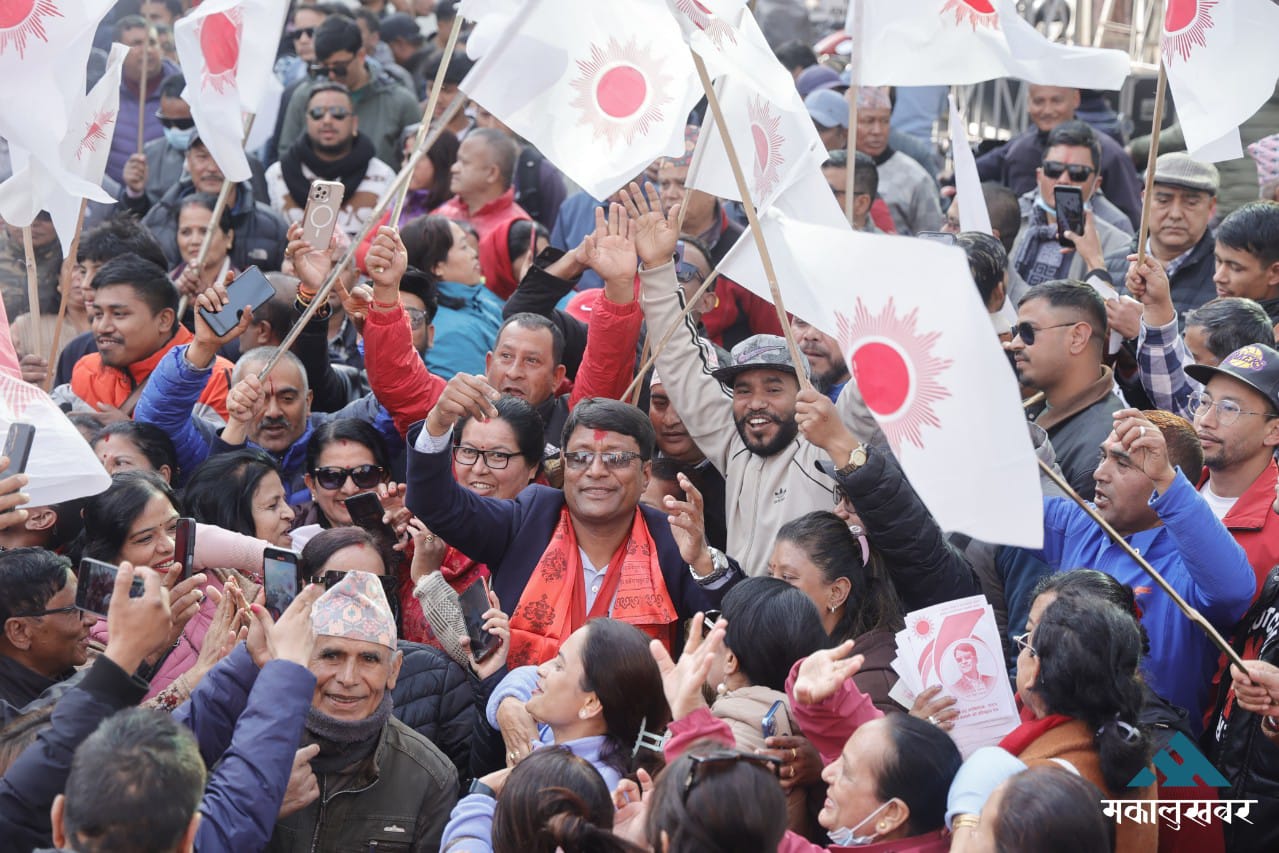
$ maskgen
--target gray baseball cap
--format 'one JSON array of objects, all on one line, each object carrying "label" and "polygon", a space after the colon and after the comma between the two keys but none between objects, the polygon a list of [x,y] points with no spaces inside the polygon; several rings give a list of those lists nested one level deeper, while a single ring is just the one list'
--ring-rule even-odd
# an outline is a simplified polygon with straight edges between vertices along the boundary
[{"label": "gray baseball cap", "polygon": [[[796,373],[784,338],[777,335],[757,334],[738,343],[731,351],[728,364],[712,371],[712,376],[726,384],[732,384],[737,375],[748,370],[764,368]],[[806,377],[811,377],[811,367],[806,357],[801,354]]]}]

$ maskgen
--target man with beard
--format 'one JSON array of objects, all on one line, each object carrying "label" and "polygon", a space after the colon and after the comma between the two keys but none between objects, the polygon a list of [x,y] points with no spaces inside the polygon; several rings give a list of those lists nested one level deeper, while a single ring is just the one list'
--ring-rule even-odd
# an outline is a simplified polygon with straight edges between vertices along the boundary
[{"label": "man with beard", "polygon": [[835,402],[850,378],[850,372],[838,343],[832,336],[828,335],[799,317],[795,317],[792,326],[799,347],[809,362],[812,372],[812,380],[815,387]]},{"label": "man with beard", "polygon": [[368,137],[359,133],[359,123],[349,90],[342,84],[322,81],[311,89],[306,108],[306,131],[266,172],[270,204],[290,222],[300,221],[303,216],[312,181],[319,179],[342,182],[344,189],[341,208],[337,215],[338,226],[352,238],[357,236],[379,198],[389,186],[395,175],[390,167],[375,156],[373,143]]},{"label": "man with beard", "polygon": [[[834,503],[831,485],[815,468],[815,461],[827,458],[826,453],[798,435],[794,406],[801,385],[783,339],[772,335],[753,335],[734,346],[727,364],[712,370],[707,346],[691,324],[683,323],[659,355],[656,363],[670,401],[681,415],[689,435],[726,481],[726,494],[731,496],[727,524],[727,550],[752,576],[765,573],[777,531],[784,522],[810,511],[831,509]],[[682,308],[673,260],[678,233],[678,204],[664,216],[658,199],[641,197],[636,186],[626,195],[626,208],[635,222],[633,234],[641,262],[641,299],[649,329],[670,329]],[[861,441],[868,441],[879,431],[851,382],[837,401],[842,417]],[[723,428],[730,418],[736,427],[731,433]],[[804,359],[805,376],[811,375],[811,366]],[[834,460],[839,468],[850,460]]]}]

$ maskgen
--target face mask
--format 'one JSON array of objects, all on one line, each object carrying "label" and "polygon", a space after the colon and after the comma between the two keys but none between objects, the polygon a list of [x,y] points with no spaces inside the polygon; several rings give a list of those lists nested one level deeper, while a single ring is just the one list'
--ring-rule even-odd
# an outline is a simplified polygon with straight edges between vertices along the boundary
[{"label": "face mask", "polygon": [[166,140],[174,149],[183,152],[187,151],[196,133],[196,128],[192,127],[187,129],[171,128],[164,128],[163,132]]},{"label": "face mask", "polygon": [[873,833],[859,837],[856,833],[861,826],[872,820],[894,800],[889,800],[877,808],[853,828],[841,827],[828,832],[828,836],[833,845],[843,847],[868,845],[873,842],[879,833]]}]

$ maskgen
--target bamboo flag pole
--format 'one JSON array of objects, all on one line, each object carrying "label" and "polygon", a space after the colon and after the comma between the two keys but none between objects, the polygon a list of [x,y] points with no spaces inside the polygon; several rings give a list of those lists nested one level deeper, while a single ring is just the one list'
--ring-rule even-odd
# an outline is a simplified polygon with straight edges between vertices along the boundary
[{"label": "bamboo flag pole", "polygon": [[1140,223],[1137,238],[1137,265],[1145,264],[1146,246],[1148,240],[1150,211],[1153,195],[1153,187],[1167,88],[1167,75],[1163,62],[1160,61],[1149,151],[1148,156]]},{"label": "bamboo flag pole", "polygon": [[1094,521],[1100,526],[1109,539],[1121,548],[1167,594],[1190,621],[1200,627],[1216,647],[1234,664],[1243,670],[1245,666],[1240,656],[1211,624],[1177,592],[1149,562],[1135,549],[1090,505],[1050,466],[1039,460],[1038,464],[1042,472],[1082,509]]},{"label": "bamboo flag pole", "polygon": [[147,98],[147,87],[149,71],[149,56],[152,40],[158,38],[154,27],[148,23],[142,47],[141,76],[139,87],[139,109],[136,151],[140,154],[144,152],[145,140],[145,129]]},{"label": "bamboo flag pole", "polygon": [[862,9],[860,0],[850,0],[853,4],[853,30],[850,34],[851,42],[850,62],[848,67],[850,71],[850,86],[846,93],[849,106],[849,123],[846,146],[846,164],[845,213],[850,225],[854,225],[856,150],[858,119],[858,103],[860,88],[860,42]]},{"label": "bamboo flag pole", "polygon": [[289,349],[318,309],[326,303],[329,293],[343,269],[353,260],[357,249],[367,236],[376,228],[402,183],[407,183],[416,165],[445,128],[462,108],[468,99],[460,95],[452,101],[438,124],[415,150],[402,167],[386,193],[373,208],[357,236],[353,239],[343,256],[333,267],[305,310],[280,344],[275,354],[264,365],[257,375],[263,381],[278,362],[282,354]]},{"label": "bamboo flag pole", "polygon": [[655,363],[658,356],[684,321],[692,312],[704,294],[709,291],[719,274],[719,270],[715,269],[703,282],[697,291],[689,298],[680,314],[664,333],[658,342],[645,357],[633,380],[621,397],[623,399],[628,399],[636,392],[644,377]]},{"label": "bamboo flag pole", "polygon": [[43,341],[41,321],[38,272],[35,255],[31,226],[27,225],[22,228],[26,265],[29,307],[31,322],[31,350],[37,354],[43,351]]},{"label": "bamboo flag pole", "polygon": [[[193,263],[198,282],[209,253],[215,230],[219,228],[219,224],[226,207],[231,189],[235,186],[234,182],[224,177],[204,236],[199,251]],[[255,119],[255,115],[251,113],[244,117],[243,136],[247,140]],[[183,294],[180,300],[178,314],[179,318],[184,314],[189,300],[187,295]]]},{"label": "bamboo flag pole", "polygon": [[58,355],[62,329],[67,309],[71,287],[71,279],[76,262],[82,229],[87,206],[87,199],[82,199],[68,255],[63,261],[59,277],[60,303],[47,364],[48,369],[44,385],[46,392],[51,390],[55,374],[54,371]]},{"label": "bamboo flag pole", "polygon": [[[420,124],[414,148],[420,148],[428,132],[437,103],[442,90],[446,72],[454,52],[457,40],[462,27],[455,22],[449,34],[423,114],[423,118]],[[389,222],[392,227],[398,228],[400,218],[409,188],[410,181],[405,181],[396,195]],[[464,98],[460,91],[454,98]]]},{"label": "bamboo flag pole", "polygon": [[720,103],[703,60],[696,52],[689,49],[696,68],[716,124],[722,129],[721,138],[741,197],[744,210],[759,253],[782,330],[801,389],[811,388],[811,383],[804,368],[806,362],[797,345],[778,285],[776,273],[766,243],[753,201],[750,196],[748,185],[725,121]]}]

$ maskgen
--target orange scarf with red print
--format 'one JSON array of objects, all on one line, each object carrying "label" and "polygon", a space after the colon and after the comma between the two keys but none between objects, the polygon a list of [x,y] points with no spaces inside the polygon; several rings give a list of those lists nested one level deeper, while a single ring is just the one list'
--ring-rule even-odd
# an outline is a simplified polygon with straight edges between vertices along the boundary
[{"label": "orange scarf with red print", "polygon": [[532,574],[510,619],[511,633],[510,666],[536,665],[553,658],[564,641],[590,618],[607,616],[636,626],[671,649],[678,615],[660,570],[656,548],[641,512],[637,507],[631,532],[611,559],[593,606],[587,611],[582,559],[567,506],[563,508],[549,543]]}]

